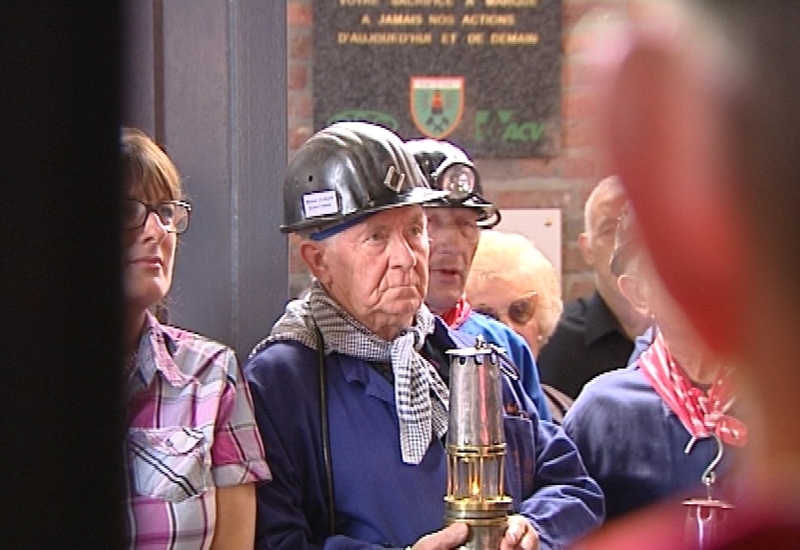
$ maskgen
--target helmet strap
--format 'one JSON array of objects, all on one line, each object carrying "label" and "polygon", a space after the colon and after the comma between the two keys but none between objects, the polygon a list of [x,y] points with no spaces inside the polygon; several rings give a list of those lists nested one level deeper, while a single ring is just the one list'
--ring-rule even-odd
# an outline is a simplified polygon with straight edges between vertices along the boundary
[{"label": "helmet strap", "polygon": [[337,234],[367,219],[373,213],[368,213],[366,214],[358,215],[336,224],[311,234],[309,238],[313,241],[319,242]]}]

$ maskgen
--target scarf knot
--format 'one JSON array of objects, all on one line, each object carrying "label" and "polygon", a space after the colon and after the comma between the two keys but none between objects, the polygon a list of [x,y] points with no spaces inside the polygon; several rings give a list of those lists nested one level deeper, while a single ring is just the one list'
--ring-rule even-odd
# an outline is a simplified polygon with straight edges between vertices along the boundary
[{"label": "scarf knot", "polygon": [[714,382],[707,392],[693,385],[687,376],[677,365],[666,346],[663,336],[659,334],[651,346],[639,357],[638,364],[646,378],[668,406],[678,417],[693,439],[700,439],[717,436],[724,443],[735,446],[744,446],[747,440],[747,426],[740,420],[727,413],[735,401],[733,374],[734,368],[723,368]]}]

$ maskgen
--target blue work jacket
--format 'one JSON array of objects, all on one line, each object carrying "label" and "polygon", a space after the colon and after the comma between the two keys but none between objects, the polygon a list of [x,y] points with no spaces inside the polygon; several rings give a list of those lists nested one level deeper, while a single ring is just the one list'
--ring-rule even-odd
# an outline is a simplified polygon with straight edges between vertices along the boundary
[{"label": "blue work jacket", "polygon": [[[334,352],[324,357],[325,384],[335,516],[335,534],[329,530],[328,479],[325,466],[320,405],[320,361],[318,352],[294,341],[272,343],[248,360],[245,370],[253,398],[257,420],[274,480],[258,487],[256,548],[296,550],[315,548],[333,549],[402,548],[444,526],[447,456],[444,443],[434,437],[422,462],[414,466],[402,462],[393,385],[366,361]],[[507,413],[504,422],[507,447],[506,466],[506,492],[513,497],[513,512],[526,515],[540,534],[542,549],[563,547],[598,526],[604,517],[604,500],[598,485],[587,475],[576,448],[560,427],[538,419],[538,412],[517,381],[503,376],[503,399]],[[474,337],[450,331],[438,318],[433,336],[440,349],[474,346]]]}]

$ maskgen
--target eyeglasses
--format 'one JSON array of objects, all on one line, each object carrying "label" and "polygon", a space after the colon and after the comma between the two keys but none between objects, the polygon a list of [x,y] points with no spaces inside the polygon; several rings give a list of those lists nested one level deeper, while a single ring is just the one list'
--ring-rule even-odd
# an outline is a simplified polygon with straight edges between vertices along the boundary
[{"label": "eyeglasses", "polygon": [[[515,323],[521,325],[527,324],[534,315],[536,308],[537,294],[535,291],[531,291],[510,302],[507,309],[507,317]],[[481,304],[474,307],[474,310],[488,316],[500,321],[501,313],[495,309],[485,304]]]},{"label": "eyeglasses", "polygon": [[143,227],[146,222],[148,215],[152,212],[158,216],[160,222],[167,232],[181,234],[189,228],[191,205],[184,201],[164,201],[157,204],[148,204],[138,200],[126,199],[122,202],[122,221],[124,229],[137,229]]}]

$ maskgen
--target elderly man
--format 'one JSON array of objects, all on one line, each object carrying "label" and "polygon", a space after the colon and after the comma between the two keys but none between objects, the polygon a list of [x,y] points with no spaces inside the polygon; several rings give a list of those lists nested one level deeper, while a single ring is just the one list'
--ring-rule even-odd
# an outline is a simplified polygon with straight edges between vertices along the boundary
[{"label": "elderly man", "polygon": [[[799,96],[800,3],[787,1],[698,0],[675,2],[642,2],[630,10],[635,24],[599,44],[594,53],[604,76],[600,111],[606,127],[602,138],[637,214],[643,235],[662,281],[710,349],[735,366],[746,383],[743,397],[754,426],[741,467],[752,479],[732,520],[713,549],[796,549],[800,538],[800,367],[798,252],[800,248],[800,118],[796,100]],[[676,548],[686,517],[673,502],[599,533],[585,548]]]},{"label": "elderly man", "polygon": [[[443,529],[447,458],[443,437],[447,431],[449,395],[446,351],[465,344],[423,305],[428,279],[428,241],[426,216],[420,204],[447,194],[429,189],[418,167],[398,137],[388,130],[366,123],[337,123],[316,133],[300,148],[287,169],[284,187],[285,220],[281,230],[301,233],[300,254],[316,279],[304,300],[291,301],[266,340],[257,346],[244,368],[252,390],[257,421],[269,455],[274,482],[258,487],[257,548],[300,548],[361,549],[380,547],[427,549],[457,548],[467,540],[468,528],[458,521]],[[502,377],[504,409],[519,411],[503,420],[507,440],[506,491],[513,499],[513,509],[500,549],[561,548],[598,525],[603,515],[602,493],[585,471],[574,444],[554,425],[538,421],[537,411],[517,380]]]},{"label": "elderly man", "polygon": [[[523,339],[506,325],[475,311],[465,295],[465,286],[478,245],[481,229],[488,229],[500,222],[500,214],[497,208],[482,196],[480,177],[471,160],[463,150],[449,142],[430,139],[418,139],[406,141],[406,147],[414,156],[430,186],[434,189],[448,191],[447,197],[425,204],[430,244],[429,283],[425,303],[433,313],[439,315],[450,327],[475,336],[480,335],[488,342],[503,348],[519,371],[523,387],[535,404],[541,419],[550,420],[551,415],[540,385],[537,367],[531,350]],[[524,301],[531,308],[535,307],[531,301]]]},{"label": "elderly man", "polygon": [[585,230],[579,237],[578,243],[584,258],[594,271],[595,290],[592,294],[565,305],[562,315],[550,340],[542,348],[537,358],[542,381],[562,391],[574,399],[589,380],[603,372],[626,365],[634,348],[633,340],[647,329],[648,318],[632,307],[617,287],[616,278],[609,272],[609,261],[614,245],[615,230],[625,199],[624,190],[617,177],[612,176],[599,182],[585,203]]},{"label": "elderly man", "polygon": [[610,267],[619,282],[620,290],[637,310],[656,319],[654,343],[630,366],[601,374],[587,384],[565,417],[563,427],[578,447],[588,471],[600,485],[606,498],[607,521],[673,496],[705,497],[707,493],[701,482],[708,482],[711,495],[731,503],[736,500],[735,487],[730,471],[734,458],[747,440],[747,428],[736,415],[735,370],[707,349],[663,287],[642,244],[633,210],[626,207],[618,225],[616,244]]}]

